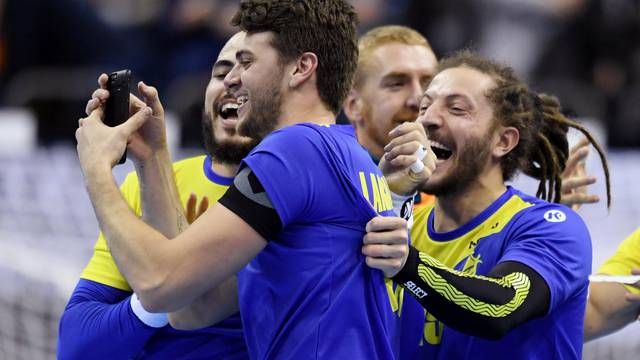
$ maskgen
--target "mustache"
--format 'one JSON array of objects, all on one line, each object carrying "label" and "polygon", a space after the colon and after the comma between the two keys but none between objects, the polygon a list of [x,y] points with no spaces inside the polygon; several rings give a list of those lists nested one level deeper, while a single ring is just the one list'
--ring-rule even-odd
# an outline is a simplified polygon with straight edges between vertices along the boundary
[{"label": "mustache", "polygon": [[393,117],[393,121],[396,122],[412,122],[416,120],[419,114],[418,110],[414,111],[405,108],[396,113]]},{"label": "mustache", "polygon": [[236,100],[235,96],[229,93],[225,93],[223,96],[219,97],[214,101],[213,105],[213,109],[212,109],[214,117],[218,115],[219,115],[220,104],[227,101],[228,100]]}]

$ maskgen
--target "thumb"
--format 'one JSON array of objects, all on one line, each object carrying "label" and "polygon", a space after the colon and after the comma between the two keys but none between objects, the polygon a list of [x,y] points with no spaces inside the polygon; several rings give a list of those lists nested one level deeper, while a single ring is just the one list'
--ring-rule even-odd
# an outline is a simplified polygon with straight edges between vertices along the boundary
[{"label": "thumb", "polygon": [[145,106],[132,116],[125,122],[117,127],[123,129],[125,133],[128,137],[135,132],[145,123],[152,112],[151,108]]},{"label": "thumb", "polygon": [[101,122],[102,124],[104,117],[104,111],[103,106],[100,106],[96,108],[89,114],[88,118],[91,119],[95,119]]}]

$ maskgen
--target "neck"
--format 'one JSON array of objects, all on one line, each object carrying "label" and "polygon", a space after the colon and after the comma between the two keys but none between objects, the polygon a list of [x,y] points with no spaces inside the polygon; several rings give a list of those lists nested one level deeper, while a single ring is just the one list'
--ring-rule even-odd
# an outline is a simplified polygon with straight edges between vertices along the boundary
[{"label": "neck", "polygon": [[228,177],[234,177],[236,173],[239,166],[239,164],[229,164],[221,163],[214,158],[212,158],[211,165],[211,170],[215,173],[221,176]]},{"label": "neck", "polygon": [[360,144],[368,150],[371,155],[378,159],[379,159],[384,155],[384,151],[383,146],[378,145],[374,140],[367,136],[363,128],[357,125],[356,130],[356,136]]},{"label": "neck", "polygon": [[479,177],[463,189],[453,194],[449,194],[437,197],[434,209],[434,229],[438,232],[447,232],[455,230],[467,223],[487,208],[503,194],[506,190],[506,186],[500,173],[498,180],[493,173],[493,176],[487,176]]},{"label": "neck", "polygon": [[317,94],[305,92],[292,92],[285,97],[281,108],[282,112],[278,122],[278,128],[280,128],[299,123],[312,123],[320,125],[328,125],[335,124],[335,114],[328,110],[322,102]]}]

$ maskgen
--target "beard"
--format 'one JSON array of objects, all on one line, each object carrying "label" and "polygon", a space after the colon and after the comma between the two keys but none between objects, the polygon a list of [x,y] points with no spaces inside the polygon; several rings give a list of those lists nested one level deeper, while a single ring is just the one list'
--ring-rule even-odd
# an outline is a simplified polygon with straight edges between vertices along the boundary
[{"label": "beard", "polygon": [[239,123],[237,129],[238,134],[258,141],[259,142],[272,132],[276,127],[281,114],[282,96],[280,89],[280,84],[283,76],[284,66],[281,65],[275,75],[269,80],[265,86],[252,92],[251,97],[251,108],[244,121]]},{"label": "beard", "polygon": [[259,141],[252,138],[248,141],[239,141],[235,139],[225,139],[221,141],[215,137],[213,129],[213,120],[217,117],[215,114],[210,115],[205,111],[203,111],[202,127],[204,146],[209,155],[210,155],[219,162],[224,164],[235,165],[239,164],[259,142]]},{"label": "beard", "polygon": [[486,165],[490,158],[490,143],[486,139],[481,137],[468,140],[462,149],[457,153],[457,161],[453,168],[450,169],[448,174],[438,183],[432,184],[427,183],[422,187],[421,191],[437,196],[448,196],[458,194],[467,188],[482,172],[482,168]]}]

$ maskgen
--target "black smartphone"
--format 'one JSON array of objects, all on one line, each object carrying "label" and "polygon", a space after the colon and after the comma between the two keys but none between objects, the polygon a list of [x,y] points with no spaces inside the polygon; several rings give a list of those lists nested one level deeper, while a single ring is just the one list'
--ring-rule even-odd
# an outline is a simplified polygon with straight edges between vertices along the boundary
[{"label": "black smartphone", "polygon": [[[104,123],[109,126],[114,127],[126,121],[129,117],[129,99],[131,79],[131,71],[127,69],[110,73],[107,83],[107,89],[110,95],[105,104],[105,112]],[[123,164],[126,160],[126,148],[124,154],[117,164]]]}]

